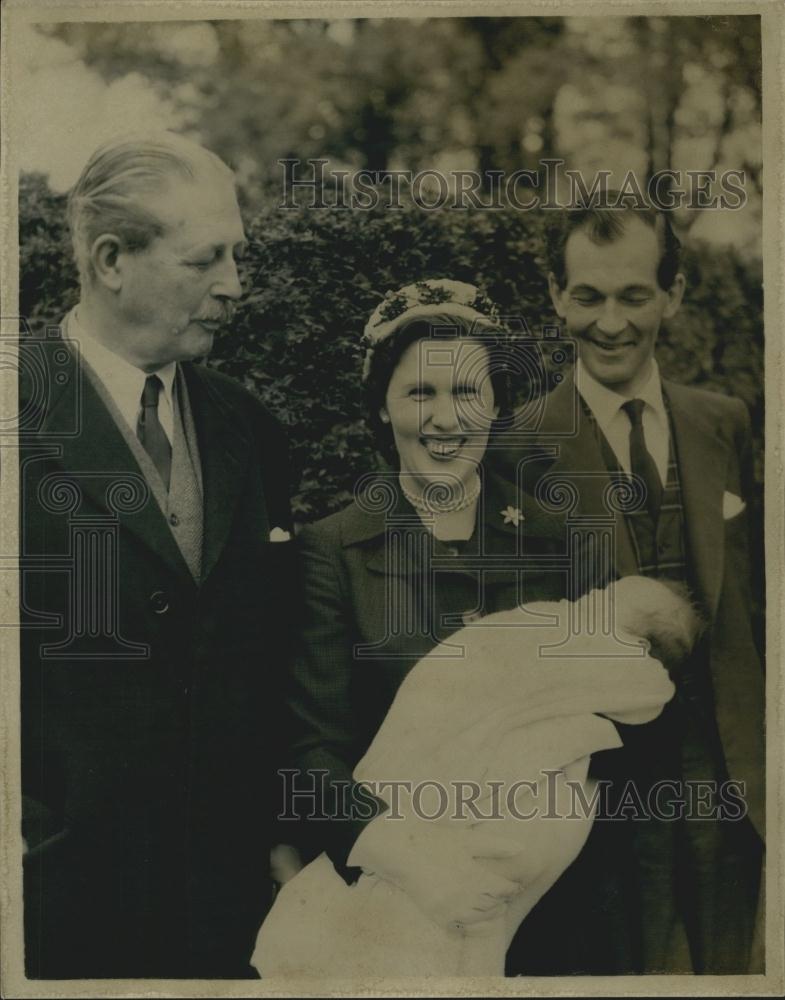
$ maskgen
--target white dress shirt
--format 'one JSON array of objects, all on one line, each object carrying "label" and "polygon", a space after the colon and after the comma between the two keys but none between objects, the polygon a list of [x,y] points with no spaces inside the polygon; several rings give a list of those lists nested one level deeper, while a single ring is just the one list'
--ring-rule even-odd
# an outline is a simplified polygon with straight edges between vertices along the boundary
[{"label": "white dress shirt", "polygon": [[656,465],[662,484],[666,485],[669,453],[669,424],[662,394],[660,374],[656,361],[652,359],[650,373],[647,382],[632,396],[623,396],[598,382],[588,371],[579,359],[576,363],[575,376],[577,389],[593,414],[622,468],[627,473],[631,472],[629,439],[631,424],[629,416],[621,407],[628,399],[635,398],[643,400],[642,423],[646,446]]},{"label": "white dress shirt", "polygon": [[[132,432],[136,434],[141,407],[142,393],[148,374],[101,344],[79,320],[77,307],[67,316],[66,337],[77,342],[82,357],[101,381]],[[176,362],[172,362],[155,372],[164,385],[158,400],[158,415],[160,423],[171,444],[173,440],[173,390],[176,371]]]}]

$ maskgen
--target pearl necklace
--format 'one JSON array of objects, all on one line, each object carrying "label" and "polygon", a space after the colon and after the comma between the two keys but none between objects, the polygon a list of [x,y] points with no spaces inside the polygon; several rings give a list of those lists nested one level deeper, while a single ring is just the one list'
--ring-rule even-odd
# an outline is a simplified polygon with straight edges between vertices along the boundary
[{"label": "pearl necklace", "polygon": [[[441,514],[454,513],[464,510],[473,504],[478,498],[481,488],[481,482],[479,476],[475,473],[474,481],[471,487],[463,490],[463,497],[457,501],[451,502],[441,502],[435,497],[427,499],[412,493],[405,487],[401,479],[399,478],[401,489],[408,502],[419,512],[433,514]],[[437,488],[433,486],[426,489],[426,491],[436,492]]]}]

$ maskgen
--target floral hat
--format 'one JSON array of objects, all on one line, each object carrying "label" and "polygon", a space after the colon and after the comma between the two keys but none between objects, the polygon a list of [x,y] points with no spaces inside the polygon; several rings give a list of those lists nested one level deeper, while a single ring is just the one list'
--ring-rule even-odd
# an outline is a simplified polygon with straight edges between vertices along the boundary
[{"label": "floral hat", "polygon": [[479,321],[504,329],[497,306],[487,296],[483,291],[471,284],[447,279],[428,279],[408,285],[397,291],[388,291],[372,314],[364,329],[363,338],[366,350],[362,376],[364,381],[368,377],[373,352],[377,346],[399,328],[403,321],[426,317],[445,312],[472,321]]}]

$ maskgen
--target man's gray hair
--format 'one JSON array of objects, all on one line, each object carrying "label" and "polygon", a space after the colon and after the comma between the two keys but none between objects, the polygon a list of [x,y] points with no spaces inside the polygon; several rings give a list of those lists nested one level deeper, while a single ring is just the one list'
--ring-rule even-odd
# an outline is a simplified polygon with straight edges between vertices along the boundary
[{"label": "man's gray hair", "polygon": [[174,177],[189,182],[210,172],[223,176],[234,184],[234,174],[218,156],[197,143],[173,132],[160,132],[128,134],[114,138],[101,146],[93,153],[69,195],[67,214],[75,256],[82,284],[91,282],[95,276],[89,250],[100,235],[110,233],[118,237],[124,250],[140,252],[165,231],[161,220],[142,205],[144,196],[161,191]]}]

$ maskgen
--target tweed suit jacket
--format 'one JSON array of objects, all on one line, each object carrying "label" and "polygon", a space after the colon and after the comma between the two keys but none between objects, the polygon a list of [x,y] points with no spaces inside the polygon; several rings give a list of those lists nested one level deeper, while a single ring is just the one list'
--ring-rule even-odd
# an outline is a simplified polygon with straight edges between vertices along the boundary
[{"label": "tweed suit jacket", "polygon": [[[663,378],[662,386],[670,407],[681,484],[688,549],[695,597],[709,624],[709,655],[717,722],[729,777],[745,782],[748,814],[760,836],[764,831],[764,676],[752,633],[748,509],[724,517],[724,498],[727,493],[748,505],[753,489],[750,419],[743,401],[708,391],[685,387]],[[529,477],[532,469],[521,456],[541,453],[534,463],[540,475],[574,482],[578,499],[576,513],[609,515],[604,498],[611,479],[592,427],[583,414],[574,380],[571,376],[549,394],[537,434],[522,442],[519,437],[499,438],[488,462],[514,481],[526,466]],[[611,510],[616,525],[612,572],[617,577],[638,573],[635,551],[625,517]]]},{"label": "tweed suit jacket", "polygon": [[[708,742],[718,777],[743,783],[748,822],[730,825],[738,835],[737,852],[748,872],[723,898],[723,879],[732,887],[739,875],[727,875],[710,847],[693,855],[689,877],[700,868],[704,882],[703,894],[684,905],[701,927],[699,951],[691,939],[691,955],[663,948],[664,961],[692,963],[696,971],[743,972],[750,924],[755,911],[761,842],[764,834],[764,675],[752,633],[748,506],[753,491],[749,413],[740,400],[662,380],[669,410],[683,505],[687,568],[692,594],[708,626],[692,660],[696,666],[675,678],[681,695],[697,707]],[[649,971],[636,934],[657,935],[650,909],[662,903],[664,935],[669,924],[668,900],[678,898],[678,870],[643,877],[635,884],[623,858],[628,847],[618,823],[596,823],[585,850],[522,926],[508,958],[517,973],[623,972]],[[536,433],[503,432],[487,460],[506,476],[534,475],[541,490],[549,481],[572,485],[576,514],[612,523],[615,538],[610,560],[593,567],[598,582],[639,572],[627,518],[607,503],[611,479],[593,421],[585,414],[572,375],[544,399]],[[621,786],[631,775],[626,749],[610,752],[599,764],[599,774]],[[554,926],[563,926],[565,911],[572,918],[571,948],[553,948]],[[649,923],[637,926],[640,891],[651,894]],[[695,673],[708,674],[710,690],[688,687]],[[704,824],[689,823],[691,843],[709,830]],[[732,913],[734,891],[739,923]],[[673,733],[677,753],[680,738]]]}]

